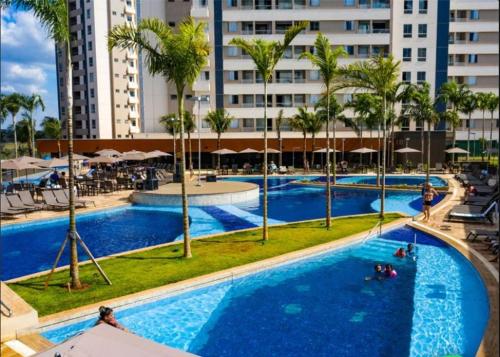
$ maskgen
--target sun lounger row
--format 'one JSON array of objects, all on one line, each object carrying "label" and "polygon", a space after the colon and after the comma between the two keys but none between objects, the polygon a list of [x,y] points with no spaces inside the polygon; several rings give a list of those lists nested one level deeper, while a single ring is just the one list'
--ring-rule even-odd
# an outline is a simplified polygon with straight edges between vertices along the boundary
[{"label": "sun lounger row", "polygon": [[483,222],[489,222],[493,224],[493,215],[498,209],[498,201],[499,197],[498,194],[494,194],[488,198],[484,200],[480,200],[477,198],[471,199],[467,199],[465,204],[455,206],[448,214],[448,221]]}]

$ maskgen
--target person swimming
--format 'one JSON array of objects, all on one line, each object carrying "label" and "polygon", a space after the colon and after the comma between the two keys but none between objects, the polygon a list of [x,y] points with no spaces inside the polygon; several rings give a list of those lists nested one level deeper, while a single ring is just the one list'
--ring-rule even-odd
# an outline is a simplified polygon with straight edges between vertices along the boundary
[{"label": "person swimming", "polygon": [[379,280],[385,279],[384,278],[384,272],[381,264],[376,264],[374,267],[374,272],[373,276],[369,276],[365,277],[365,279],[366,281],[374,279]]},{"label": "person swimming", "polygon": [[406,256],[406,252],[405,252],[404,248],[398,248],[396,252],[394,254],[395,257],[404,258]]},{"label": "person swimming", "polygon": [[99,317],[95,324],[96,326],[102,324],[107,324],[113,327],[126,331],[128,331],[125,327],[118,323],[118,322],[114,316],[113,311],[114,310],[108,307],[101,306],[100,308],[99,306]]},{"label": "person swimming", "polygon": [[385,267],[384,273],[385,277],[390,278],[395,278],[397,277],[397,273],[395,269],[394,270],[391,264],[386,264]]}]

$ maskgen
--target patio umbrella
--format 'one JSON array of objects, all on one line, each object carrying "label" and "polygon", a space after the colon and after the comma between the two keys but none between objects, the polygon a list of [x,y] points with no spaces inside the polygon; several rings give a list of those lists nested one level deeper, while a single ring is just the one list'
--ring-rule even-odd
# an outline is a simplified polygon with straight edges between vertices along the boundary
[{"label": "patio umbrella", "polygon": [[49,349],[35,355],[41,357],[68,356],[84,356],[88,357],[109,356],[116,356],[127,357],[138,356],[151,357],[155,356],[178,357],[195,357],[193,354],[172,348],[147,339],[133,333],[124,331],[106,324],[100,324],[82,333],[77,334],[61,343],[51,347]]},{"label": "patio umbrella", "polygon": [[[268,148],[267,151],[268,154],[275,154],[280,152],[281,151],[272,148]],[[264,153],[264,150],[260,150],[259,153]]]},{"label": "patio umbrella", "polygon": [[399,153],[415,153],[420,152],[422,151],[413,148],[407,147],[403,148],[400,149],[394,151],[396,152]]},{"label": "patio umbrella", "polygon": [[123,152],[122,155],[137,154],[145,154],[145,152],[136,150],[130,150],[132,151]]},{"label": "patio umbrella", "polygon": [[152,158],[156,157],[169,156],[173,156],[170,154],[159,150],[156,150],[149,152],[146,154]]},{"label": "patio umbrella", "polygon": [[[28,169],[43,169],[43,168],[27,162],[23,162],[15,159],[10,159],[12,160],[2,160],[0,164],[2,170],[15,170],[17,171],[22,170],[26,170],[25,173],[26,177],[26,181],[28,181]],[[14,179],[14,175],[12,175],[12,183]]]},{"label": "patio umbrella", "polygon": [[125,161],[141,161],[149,159],[150,157],[149,155],[143,152],[139,152],[133,153],[134,152],[130,152],[128,153],[124,153],[120,158]]},{"label": "patio umbrella", "polygon": [[[326,153],[326,148],[323,148],[321,149],[316,150],[313,152],[318,153]],[[330,148],[330,152],[340,152],[340,151],[335,149],[335,150],[332,148]]]},{"label": "patio umbrella", "polygon": [[90,163],[97,163],[114,164],[123,160],[120,158],[111,157],[105,156],[96,156],[98,157],[91,158],[87,161]]},{"label": "patio umbrella", "polygon": [[44,160],[44,162],[42,162],[38,163],[38,165],[45,168],[49,168],[64,167],[68,166],[69,164],[67,159],[57,158],[53,158],[55,159],[48,160]]},{"label": "patio umbrella", "polygon": [[42,162],[46,161],[45,160],[38,158],[27,156],[22,156],[12,160],[22,163],[28,163],[32,164]]},{"label": "patio umbrella", "polygon": [[223,155],[230,154],[237,154],[237,152],[232,150],[223,148],[224,149],[221,149],[211,152],[213,154]]},{"label": "patio umbrella", "polygon": [[[84,160],[88,160],[90,158],[82,155],[77,154],[73,154],[73,160],[78,160],[76,161],[80,160],[80,161]],[[63,160],[68,160],[68,156],[67,155],[60,158]]]},{"label": "patio umbrella", "polygon": [[104,149],[97,151],[94,153],[100,156],[118,156],[122,154],[118,151],[113,149]]},{"label": "patio umbrella", "polygon": [[361,153],[359,154],[372,153],[377,152],[377,150],[372,149],[364,147],[361,148],[349,151],[352,153]]},{"label": "patio umbrella", "polygon": [[458,147],[452,147],[454,148],[450,148],[444,151],[447,153],[454,154],[467,154],[468,152],[468,151]]},{"label": "patio umbrella", "polygon": [[238,153],[246,154],[245,153],[251,154],[249,153],[256,153],[260,152],[256,150],[251,148],[247,148],[243,150]]}]

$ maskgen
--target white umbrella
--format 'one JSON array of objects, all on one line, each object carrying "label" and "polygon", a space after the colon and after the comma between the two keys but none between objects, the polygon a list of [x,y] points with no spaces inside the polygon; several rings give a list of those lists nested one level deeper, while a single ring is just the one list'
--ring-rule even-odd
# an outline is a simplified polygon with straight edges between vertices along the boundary
[{"label": "white umbrella", "polygon": [[45,160],[38,158],[27,156],[22,156],[15,159],[11,159],[17,162],[24,163],[28,163],[32,164],[35,163],[44,162]]},{"label": "white umbrella", "polygon": [[122,159],[121,158],[117,158],[105,156],[96,156],[98,157],[91,158],[87,161],[90,163],[98,163],[113,164],[122,161]]},{"label": "white umbrella", "polygon": [[229,154],[236,154],[237,152],[232,150],[223,148],[224,149],[220,149],[212,152],[210,153],[214,154],[224,155]]},{"label": "white umbrella", "polygon": [[413,148],[407,147],[403,148],[400,149],[394,151],[396,152],[399,153],[415,153],[420,152],[422,151]]},{"label": "white umbrella", "polygon": [[[273,154],[280,153],[280,151],[272,148],[268,148],[267,151],[268,154]],[[260,150],[259,153],[264,153],[264,150]]]},{"label": "white umbrella", "polygon": [[240,153],[244,154],[245,153],[256,153],[260,152],[256,150],[251,148],[247,148],[239,152]]},{"label": "white umbrella", "polygon": [[155,151],[148,152],[147,155],[151,157],[151,158],[165,156],[172,156],[171,154],[158,150],[153,150]]},{"label": "white umbrella", "polygon": [[373,153],[378,151],[376,150],[364,147],[361,148],[349,151],[352,153],[358,153],[362,154],[367,153]]},{"label": "white umbrella", "polygon": [[120,158],[125,161],[142,161],[150,158],[151,157],[147,154],[142,152],[136,152],[138,153],[133,153],[123,154]]},{"label": "white umbrella", "polygon": [[2,160],[0,164],[2,170],[18,170],[37,169],[43,169],[43,168],[30,163],[17,161],[14,159],[10,159],[12,160]]},{"label": "white umbrella", "polygon": [[59,158],[53,158],[55,159],[48,160],[44,160],[44,162],[41,162],[37,164],[42,167],[49,168],[64,167],[69,165],[67,158],[66,160]]},{"label": "white umbrella", "polygon": [[118,151],[113,149],[101,149],[103,150],[96,151],[95,154],[102,156],[118,156],[122,154]]},{"label": "white umbrella", "polygon": [[[327,149],[326,151],[326,148],[324,148],[316,150],[313,152],[318,153],[326,153]],[[330,152],[340,152],[339,150],[335,150],[332,148],[330,148]]]},{"label": "white umbrella", "polygon": [[[73,154],[73,160],[81,161],[83,160],[87,160],[90,158],[82,155],[77,154]],[[60,158],[63,160],[68,160],[68,156],[67,155]]]},{"label": "white umbrella", "polygon": [[130,150],[132,151],[123,152],[122,155],[137,154],[145,154],[145,152],[136,150]]},{"label": "white umbrella", "polygon": [[465,154],[469,153],[468,151],[458,147],[452,147],[454,148],[450,148],[444,151],[447,153],[456,154]]}]

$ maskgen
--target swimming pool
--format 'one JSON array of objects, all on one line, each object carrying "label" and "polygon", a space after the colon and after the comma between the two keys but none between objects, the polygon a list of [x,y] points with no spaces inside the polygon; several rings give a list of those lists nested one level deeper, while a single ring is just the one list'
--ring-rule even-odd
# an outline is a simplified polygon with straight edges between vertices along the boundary
[{"label": "swimming pool", "polygon": [[[405,226],[387,232],[362,244],[358,244],[240,278],[118,311],[116,315],[120,322],[135,333],[152,340],[204,356],[424,356],[438,356],[451,355],[474,356],[485,329],[489,312],[486,290],[476,270],[460,253],[445,243],[424,233]],[[42,334],[55,344],[92,326],[95,320],[91,319],[52,329]],[[365,281],[364,277],[371,274],[374,262],[391,263],[399,274],[395,280]],[[418,260],[393,258],[392,254],[397,248],[414,241],[416,236]]]},{"label": "swimming pool", "polygon": [[[386,175],[386,185],[393,186],[422,186],[426,181],[426,176],[404,176]],[[348,176],[337,176],[337,183],[342,184],[353,184],[372,185],[376,185],[376,175],[366,175],[354,176],[350,175]],[[448,187],[447,181],[437,176],[430,176],[429,179],[430,183],[435,187]],[[315,180],[325,182],[325,177],[323,176]]]},{"label": "swimming pool", "polygon": [[[182,239],[182,230],[181,207],[169,206],[159,207],[131,205],[120,208],[77,215],[77,227],[80,234],[96,257],[104,256],[174,241]],[[1,227],[1,279],[6,280],[50,269],[67,230],[68,218],[57,219],[10,225]],[[269,225],[324,217],[324,187],[289,184],[297,178],[285,177],[277,177],[269,180]],[[191,236],[193,237],[255,227],[262,225],[262,196],[258,200],[232,205],[189,207]],[[375,190],[334,188],[332,198],[332,216],[339,216],[377,212],[380,206],[379,191]],[[412,215],[419,213],[422,205],[422,200],[419,192],[388,191],[386,199],[386,212],[397,211]],[[258,177],[248,178],[238,177],[231,180],[244,180],[262,185],[263,179]],[[68,265],[68,256],[66,251],[62,257],[60,265]],[[440,202],[442,195],[435,199],[434,203]],[[80,249],[81,259],[87,258]]]}]

